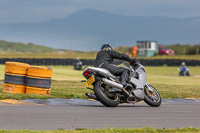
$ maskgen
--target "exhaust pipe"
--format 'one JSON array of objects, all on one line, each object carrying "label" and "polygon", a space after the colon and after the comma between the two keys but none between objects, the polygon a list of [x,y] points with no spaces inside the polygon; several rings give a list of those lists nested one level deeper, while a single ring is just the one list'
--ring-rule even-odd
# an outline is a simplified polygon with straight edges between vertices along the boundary
[{"label": "exhaust pipe", "polygon": [[102,78],[103,84],[105,84],[111,87],[120,89],[128,96],[129,96],[129,92],[126,91],[123,87],[123,85],[112,81],[104,78]]},{"label": "exhaust pipe", "polygon": [[90,93],[86,93],[85,95],[89,98],[92,99],[97,100],[96,96],[94,94]]},{"label": "exhaust pipe", "polygon": [[121,89],[122,90],[123,89],[123,85],[112,81],[104,78],[102,78],[103,83],[111,87]]}]

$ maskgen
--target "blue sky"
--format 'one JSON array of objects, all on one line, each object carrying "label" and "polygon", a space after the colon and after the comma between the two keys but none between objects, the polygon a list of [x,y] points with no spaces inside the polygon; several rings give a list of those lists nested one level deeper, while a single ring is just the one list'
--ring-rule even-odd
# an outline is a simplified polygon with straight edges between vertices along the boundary
[{"label": "blue sky", "polygon": [[183,18],[200,16],[200,10],[199,6],[200,4],[200,0],[0,0],[0,22],[5,23],[10,23],[33,22],[39,22],[46,21],[53,18],[63,18],[67,16],[72,13],[82,9],[94,9],[125,16],[165,16]]}]

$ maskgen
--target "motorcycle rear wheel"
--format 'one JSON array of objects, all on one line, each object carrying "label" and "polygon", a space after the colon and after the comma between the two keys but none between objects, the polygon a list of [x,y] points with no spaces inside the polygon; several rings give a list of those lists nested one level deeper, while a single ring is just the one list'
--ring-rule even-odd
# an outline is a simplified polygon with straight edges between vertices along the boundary
[{"label": "motorcycle rear wheel", "polygon": [[118,93],[116,92],[112,92],[112,93],[108,91],[108,88],[107,90],[106,85],[102,84],[102,82],[101,81],[97,81],[94,86],[94,93],[97,99],[104,105],[108,107],[114,107],[118,106],[118,105],[120,102],[120,97]]},{"label": "motorcycle rear wheel", "polygon": [[[156,89],[154,87],[147,83],[144,88],[144,92],[145,94],[144,99],[145,103],[146,103],[151,106],[154,107],[159,107],[161,104],[162,99],[160,95]],[[147,88],[150,87],[150,89]]]}]

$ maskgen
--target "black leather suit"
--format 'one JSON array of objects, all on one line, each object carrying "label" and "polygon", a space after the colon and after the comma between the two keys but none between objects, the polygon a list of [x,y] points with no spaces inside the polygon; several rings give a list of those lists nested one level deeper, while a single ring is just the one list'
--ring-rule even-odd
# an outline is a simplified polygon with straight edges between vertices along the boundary
[{"label": "black leather suit", "polygon": [[112,73],[113,74],[117,76],[120,76],[120,80],[122,85],[125,86],[127,81],[128,81],[129,77],[129,75],[130,71],[128,69],[118,66],[114,65],[113,62],[114,59],[118,59],[128,61],[130,62],[131,60],[132,59],[128,56],[124,54],[121,54],[113,50],[107,50],[109,51],[104,50],[100,50],[102,51],[99,51],[96,57],[96,59],[94,65],[96,67],[100,67],[106,69]]}]

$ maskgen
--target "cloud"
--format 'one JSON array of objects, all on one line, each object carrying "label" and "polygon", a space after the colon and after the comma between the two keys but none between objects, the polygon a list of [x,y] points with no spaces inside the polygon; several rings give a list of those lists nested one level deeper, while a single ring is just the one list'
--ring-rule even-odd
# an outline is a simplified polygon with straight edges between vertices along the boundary
[{"label": "cloud", "polygon": [[21,0],[17,1],[3,0],[0,4],[0,22],[5,22],[3,23],[12,22],[18,23],[23,22],[39,22],[48,20],[54,18],[61,18],[65,17],[70,14],[78,10],[77,8],[67,3],[51,2],[51,0],[47,1],[48,0]]}]

